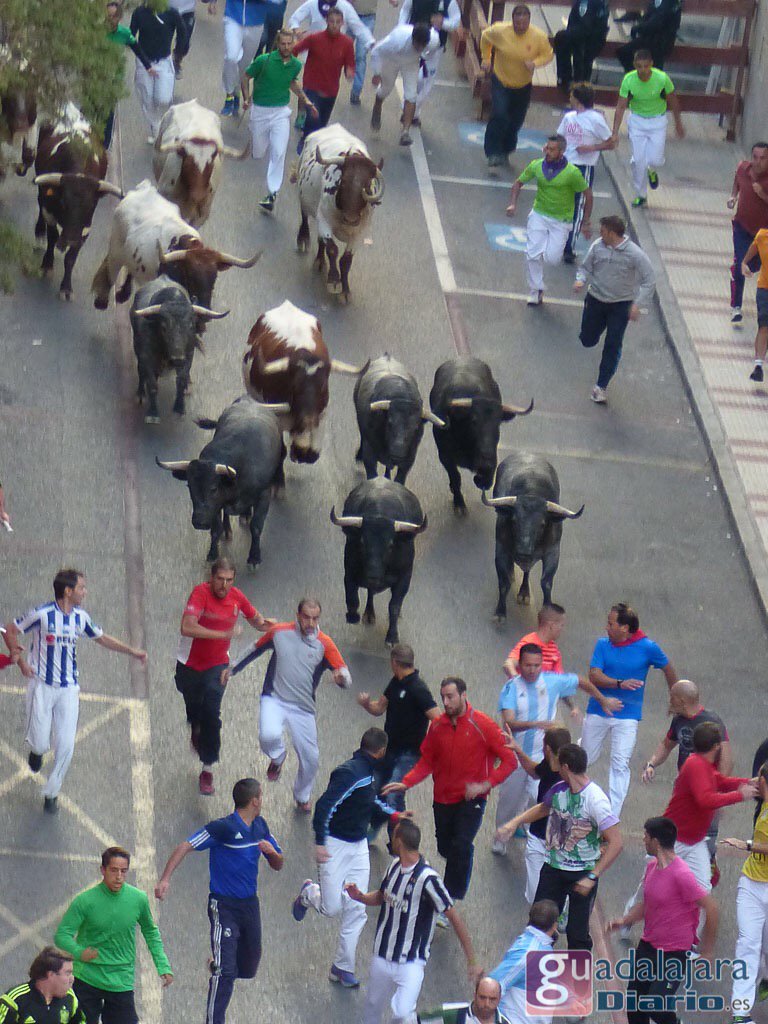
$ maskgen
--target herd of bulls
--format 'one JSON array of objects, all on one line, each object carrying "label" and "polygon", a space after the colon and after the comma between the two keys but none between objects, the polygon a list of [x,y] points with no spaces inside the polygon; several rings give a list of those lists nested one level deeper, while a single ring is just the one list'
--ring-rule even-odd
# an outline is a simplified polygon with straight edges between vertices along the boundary
[{"label": "herd of bulls", "polygon": [[[363,621],[374,622],[373,596],[390,590],[388,644],[398,641],[398,620],[413,572],[415,536],[427,529],[427,518],[416,495],[404,486],[428,421],[432,426],[438,457],[447,473],[455,512],[466,514],[459,469],[471,471],[484,503],[496,511],[497,618],[503,619],[515,564],[524,572],[517,601],[528,603],[530,568],[542,561],[542,593],[548,602],[558,564],[563,519],[580,517],[560,504],[558,475],[544,458],[518,453],[496,464],[501,424],[533,410],[505,404],[489,366],[477,358],[450,359],[437,368],[426,409],[416,381],[407,368],[386,353],[358,368],[331,359],[318,319],[287,302],[260,315],[250,332],[241,368],[247,394],[236,399],[216,420],[197,420],[198,426],[215,432],[196,459],[157,462],[189,486],[193,528],[211,532],[208,560],[218,557],[220,537],[231,538],[230,516],[240,516],[250,527],[249,567],[260,564],[262,534],[272,494],[285,488],[286,433],[293,462],[312,463],[318,459],[321,420],[329,402],[329,377],[333,371],[355,376],[354,405],[361,439],[357,455],[367,477],[349,492],[340,515],[332,507],[329,517],[345,534],[344,571],[348,623],[359,623],[359,589],[369,592]],[[113,287],[117,303],[128,301],[136,284],[130,315],[139,376],[138,400],[147,399],[146,423],[158,423],[158,379],[166,370],[176,370],[175,413],[182,415],[194,352],[207,321],[227,316],[210,308],[217,274],[232,267],[252,268],[261,254],[239,259],[205,245],[197,229],[208,219],[225,156],[244,156],[223,145],[218,117],[193,100],[170,108],[161,125],[152,159],[157,188],[146,179],[125,195],[106,179],[107,156],[91,129],[71,105],[56,124],[46,124],[33,138],[34,115],[27,104],[3,103],[4,135],[22,143],[15,170],[22,175],[34,159],[40,212],[35,235],[48,234],[43,270],[52,270],[55,247],[65,252],[65,272],[59,294],[72,298],[72,270],[101,196],[111,193],[121,198],[113,216],[108,252],[93,278],[94,306],[105,310]],[[354,246],[384,196],[383,176],[362,142],[336,124],[309,135],[297,173],[301,218],[297,244],[300,252],[309,246],[309,217],[318,221],[318,269],[329,259],[328,289],[349,300],[348,277]],[[340,258],[337,240],[347,247]]]}]

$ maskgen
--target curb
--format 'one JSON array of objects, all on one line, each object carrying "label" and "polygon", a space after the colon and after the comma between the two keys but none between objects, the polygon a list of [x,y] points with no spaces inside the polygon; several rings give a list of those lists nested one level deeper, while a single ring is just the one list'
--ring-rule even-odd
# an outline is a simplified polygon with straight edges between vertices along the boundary
[{"label": "curb", "polygon": [[625,169],[615,152],[604,152],[603,157],[605,166],[616,192],[631,234],[648,255],[657,270],[655,301],[668,345],[682,377],[684,388],[703,436],[707,451],[744,557],[749,576],[764,619],[768,625],[768,561],[761,537],[749,509],[743,483],[728,443],[718,411],[710,395],[685,321],[651,230],[641,213],[635,212],[631,205],[631,195]]}]

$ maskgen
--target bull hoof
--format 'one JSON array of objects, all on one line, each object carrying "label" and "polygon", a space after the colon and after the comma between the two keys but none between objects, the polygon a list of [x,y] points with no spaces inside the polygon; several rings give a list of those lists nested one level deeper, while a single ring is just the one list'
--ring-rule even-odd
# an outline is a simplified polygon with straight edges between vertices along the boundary
[{"label": "bull hoof", "polygon": [[53,264],[47,266],[45,265],[41,266],[41,271],[44,278],[47,278],[51,276],[53,271]]},{"label": "bull hoof", "polygon": [[348,611],[346,614],[346,622],[350,624],[358,624],[360,621],[360,616],[358,612],[352,612]]},{"label": "bull hoof", "polygon": [[248,528],[250,524],[250,516],[246,515],[241,515],[238,519],[239,526],[243,528]]},{"label": "bull hoof", "polygon": [[506,613],[501,613],[497,611],[492,617],[491,621],[497,625],[503,624],[506,620]]},{"label": "bull hoof", "polygon": [[327,281],[327,289],[330,294],[341,294],[342,290],[341,282],[335,282]]},{"label": "bull hoof", "polygon": [[97,297],[94,300],[94,307],[99,310],[106,310],[108,307],[108,299]]},{"label": "bull hoof", "polygon": [[173,408],[173,413],[182,418],[185,414],[185,410],[183,406],[179,408],[175,404]]},{"label": "bull hoof", "polygon": [[272,490],[273,497],[277,500],[285,500],[286,496],[286,489],[285,485],[278,485],[273,487],[273,492]]},{"label": "bull hoof", "polygon": [[518,593],[517,598],[517,603],[521,605],[530,605],[530,595],[528,594]]},{"label": "bull hoof", "polygon": [[347,306],[350,302],[350,292],[342,292],[340,298],[341,302]]},{"label": "bull hoof", "polygon": [[297,252],[304,254],[309,251],[309,242],[305,240],[299,240],[297,243]]},{"label": "bull hoof", "polygon": [[259,557],[255,559],[248,559],[247,565],[250,572],[255,572],[261,563],[261,558]]},{"label": "bull hoof", "polygon": [[365,625],[375,625],[376,619],[375,612],[373,611],[369,612],[365,611],[362,616],[362,620]]},{"label": "bull hoof", "polygon": [[71,302],[72,300],[73,294],[72,290],[60,289],[59,294],[59,299],[62,301]]},{"label": "bull hoof", "polygon": [[389,632],[385,638],[385,642],[386,646],[391,648],[399,643],[399,634],[397,633],[391,634]]},{"label": "bull hoof", "polygon": [[223,535],[223,539],[227,542],[231,542],[233,537],[232,530],[230,529],[224,531]]},{"label": "bull hoof", "polygon": [[454,501],[453,507],[453,511],[456,516],[461,517],[467,517],[467,507],[462,500],[460,504]]},{"label": "bull hoof", "polygon": [[315,271],[319,273],[323,272],[325,268],[325,261],[315,259],[313,266]]},{"label": "bull hoof", "polygon": [[156,425],[160,423],[160,419],[159,416],[147,415],[144,418],[145,424]]}]

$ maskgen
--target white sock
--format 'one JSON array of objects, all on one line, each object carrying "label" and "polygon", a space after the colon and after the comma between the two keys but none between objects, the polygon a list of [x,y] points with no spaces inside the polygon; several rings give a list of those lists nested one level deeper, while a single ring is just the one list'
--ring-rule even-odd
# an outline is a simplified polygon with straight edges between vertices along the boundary
[{"label": "white sock", "polygon": [[763,360],[759,358],[755,358],[754,363],[755,361],[755,365],[762,366],[763,364]]}]

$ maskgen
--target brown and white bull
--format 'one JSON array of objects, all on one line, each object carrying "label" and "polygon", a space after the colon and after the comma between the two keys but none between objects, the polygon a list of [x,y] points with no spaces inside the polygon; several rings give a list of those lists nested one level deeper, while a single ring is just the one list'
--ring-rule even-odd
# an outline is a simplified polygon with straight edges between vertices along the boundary
[{"label": "brown and white bull", "polygon": [[291,410],[279,416],[281,428],[291,436],[290,457],[295,462],[314,463],[320,455],[320,422],[329,400],[328,383],[331,370],[357,375],[357,368],[330,358],[318,319],[285,300],[281,305],[262,314],[251,329],[248,339],[248,348],[243,359],[243,376],[247,392],[258,401],[272,404],[287,403]]},{"label": "brown and white bull", "polygon": [[35,160],[38,134],[37,109],[37,102],[34,94],[23,89],[10,89],[0,97],[0,180],[6,175],[8,168],[12,166],[18,176],[24,176]]},{"label": "brown and white bull", "polygon": [[[309,135],[304,146],[297,174],[302,219],[297,238],[297,246],[300,252],[308,251],[310,242],[309,217],[317,218],[318,248],[315,266],[318,271],[323,271],[327,253],[329,265],[327,280],[328,290],[348,302],[350,295],[348,278],[357,239],[368,230],[374,208],[381,203],[384,193],[383,160],[376,165],[364,144],[339,124],[334,123]],[[345,245],[344,253],[339,260],[337,240]]]},{"label": "brown and white bull", "polygon": [[161,120],[153,155],[153,171],[160,194],[177,205],[183,219],[192,226],[199,227],[208,220],[213,200],[221,178],[223,157],[228,156],[243,159],[249,150],[239,151],[223,144],[219,115],[201,105],[194,99],[170,107]]},{"label": "brown and white bull", "polygon": [[55,124],[46,123],[41,127],[35,163],[39,213],[35,228],[36,239],[48,238],[41,266],[45,274],[53,271],[55,247],[64,253],[64,273],[60,288],[60,297],[69,301],[72,297],[72,272],[79,253],[89,234],[97,203],[103,195],[113,195],[122,199],[122,193],[117,186],[105,180],[107,168],[107,155],[100,140],[77,110],[70,104],[60,120]]},{"label": "brown and white bull", "polygon": [[261,256],[260,252],[248,259],[238,258],[205,246],[197,230],[183,220],[176,205],[165,199],[147,179],[129,192],[115,210],[107,255],[94,276],[91,290],[95,293],[94,304],[97,309],[107,309],[111,289],[116,283],[120,270],[125,268],[126,278],[115,294],[116,302],[124,303],[130,298],[134,279],[138,285],[151,280],[164,272],[186,289],[193,303],[211,309],[213,290],[218,273],[231,267],[251,268]]}]

